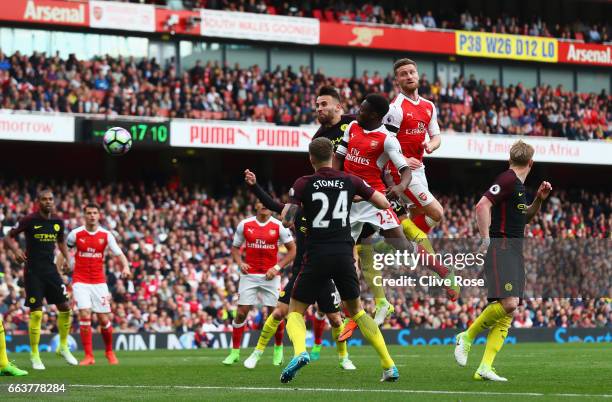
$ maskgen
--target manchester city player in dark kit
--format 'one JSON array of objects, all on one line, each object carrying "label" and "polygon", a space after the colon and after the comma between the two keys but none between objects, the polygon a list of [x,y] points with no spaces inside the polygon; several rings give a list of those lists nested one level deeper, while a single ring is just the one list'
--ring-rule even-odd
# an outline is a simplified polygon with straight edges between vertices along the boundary
[{"label": "manchester city player in dark kit", "polygon": [[525,272],[522,248],[525,226],[539,211],[543,201],[548,197],[552,189],[551,183],[545,181],[541,183],[532,204],[528,206],[524,183],[533,164],[534,147],[519,140],[510,149],[509,169],[498,176],[492,186],[484,194],[476,206],[476,217],[480,234],[483,240],[481,250],[486,252],[484,267],[488,291],[489,304],[465,332],[458,334],[455,352],[455,359],[459,365],[465,367],[472,342],[481,331],[489,329],[485,351],[481,363],[473,378],[478,380],[507,381],[507,379],[498,375],[492,366],[494,358],[502,347],[513,319],[514,312],[518,306],[523,295],[525,279]]}]

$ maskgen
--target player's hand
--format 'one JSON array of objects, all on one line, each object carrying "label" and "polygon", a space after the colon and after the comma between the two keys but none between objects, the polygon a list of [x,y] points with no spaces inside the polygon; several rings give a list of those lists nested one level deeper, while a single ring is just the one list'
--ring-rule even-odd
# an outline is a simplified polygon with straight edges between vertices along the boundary
[{"label": "player's hand", "polygon": [[127,267],[123,269],[121,273],[121,277],[124,279],[130,279],[132,275],[130,269]]},{"label": "player's hand", "polygon": [[250,269],[250,265],[244,262],[239,265],[241,273],[246,274],[248,274],[248,272]]},{"label": "player's hand", "polygon": [[407,158],[406,160],[410,169],[413,170],[420,168],[422,166],[422,162],[419,160],[413,157],[409,157],[411,158]]},{"label": "player's hand", "polygon": [[482,254],[486,254],[487,251],[489,247],[491,241],[490,238],[482,238],[478,248],[478,253]]},{"label": "player's hand", "polygon": [[434,150],[433,146],[427,141],[424,141],[422,144],[422,146],[425,152],[429,154],[431,154]]},{"label": "player's hand", "polygon": [[546,181],[543,181],[540,185],[538,190],[537,193],[537,197],[542,201],[544,201],[549,195],[552,189],[552,187],[550,183]]},{"label": "player's hand", "polygon": [[20,264],[25,262],[27,259],[27,257],[25,253],[21,249],[17,249],[14,253],[15,260]]},{"label": "player's hand", "polygon": [[398,184],[387,188],[386,193],[386,197],[390,200],[400,200],[405,190],[405,188],[401,185]]},{"label": "player's hand", "polygon": [[274,279],[278,271],[273,267],[266,272],[266,280],[269,280],[267,281]]},{"label": "player's hand", "polygon": [[244,172],[245,176],[245,181],[248,185],[252,186],[256,184],[256,175],[248,169],[247,168]]}]

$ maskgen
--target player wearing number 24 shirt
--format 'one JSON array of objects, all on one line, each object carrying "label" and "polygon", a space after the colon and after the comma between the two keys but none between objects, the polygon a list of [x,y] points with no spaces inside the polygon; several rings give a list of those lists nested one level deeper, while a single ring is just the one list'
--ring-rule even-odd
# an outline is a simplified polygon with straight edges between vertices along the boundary
[{"label": "player wearing number 24 shirt", "polygon": [[359,283],[354,263],[353,252],[354,243],[351,233],[349,214],[354,196],[358,196],[380,209],[388,209],[390,204],[383,194],[370,187],[364,180],[353,175],[332,168],[333,145],[327,138],[316,138],[309,144],[309,154],[315,173],[298,179],[291,189],[289,202],[283,211],[283,225],[287,227],[293,224],[296,214],[301,207],[307,223],[306,238],[306,248],[302,267],[295,282],[290,301],[288,318],[286,327],[294,347],[294,357],[281,373],[281,382],[286,383],[293,380],[299,370],[310,362],[310,357],[306,349],[306,329],[303,315],[310,304],[314,303],[319,293],[319,285],[332,279],[349,314],[359,327],[364,336],[377,351],[384,371],[382,381],[396,381],[400,376],[389,354],[380,330],[372,318],[366,314],[361,305]]},{"label": "player wearing number 24 shirt", "polygon": [[79,365],[95,365],[92,343],[91,315],[92,311],[97,314],[101,329],[101,333],[105,344],[105,355],[111,366],[119,363],[113,351],[112,340],[112,326],[108,315],[111,311],[110,304],[112,300],[106,281],[104,265],[105,254],[108,250],[115,256],[120,258],[122,269],[122,275],[125,279],[130,276],[130,272],[128,262],[112,233],[99,226],[100,214],[99,207],[95,204],[87,204],[84,209],[85,225],[72,230],[67,237],[67,245],[76,249],[74,257],[73,294],[79,313],[79,324],[80,334],[85,354],[84,360]]}]

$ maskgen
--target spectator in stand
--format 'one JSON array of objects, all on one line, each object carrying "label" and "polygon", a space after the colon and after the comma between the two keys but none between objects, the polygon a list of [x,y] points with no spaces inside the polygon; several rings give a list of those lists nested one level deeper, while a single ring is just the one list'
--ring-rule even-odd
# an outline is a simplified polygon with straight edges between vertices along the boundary
[{"label": "spectator in stand", "polygon": [[[186,118],[202,118],[253,121],[265,121],[288,125],[310,124],[317,121],[313,106],[318,88],[322,85],[334,85],[340,89],[346,112],[355,112],[362,98],[371,92],[384,92],[391,98],[396,94],[391,74],[383,77],[378,71],[371,75],[366,70],[362,76],[349,79],[326,77],[321,69],[313,74],[308,67],[291,68],[263,71],[257,64],[247,68],[222,66],[215,62],[198,62],[188,71],[178,74],[172,63],[164,69],[154,59],[114,58],[107,56],[84,62],[71,56],[66,60],[37,53],[28,57],[17,52],[8,59],[0,53],[0,62],[11,59],[9,70],[0,70],[2,108],[46,112],[99,113],[113,115],[164,116]],[[424,73],[419,86],[420,93],[438,105],[442,130],[470,132],[557,136],[581,140],[611,138],[612,96],[603,91],[599,94],[577,94],[558,87],[543,86],[527,89],[521,83],[503,88],[493,81],[489,84],[471,75],[467,83],[461,77],[444,85],[437,79],[432,82]]]}]

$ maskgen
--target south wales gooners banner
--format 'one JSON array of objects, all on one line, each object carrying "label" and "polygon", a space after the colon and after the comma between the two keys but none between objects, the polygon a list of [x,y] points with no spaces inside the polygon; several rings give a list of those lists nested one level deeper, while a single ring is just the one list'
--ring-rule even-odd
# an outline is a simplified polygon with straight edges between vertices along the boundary
[{"label": "south wales gooners banner", "polygon": [[216,10],[202,9],[201,14],[201,36],[241,39],[307,44],[314,45],[319,44],[319,20],[312,18],[293,17],[237,12],[229,12]]},{"label": "south wales gooners banner", "polygon": [[527,61],[534,61],[556,63],[558,60],[558,40],[551,38],[518,35],[498,34],[482,32],[455,31],[456,50],[456,54],[465,56],[520,60]]}]

